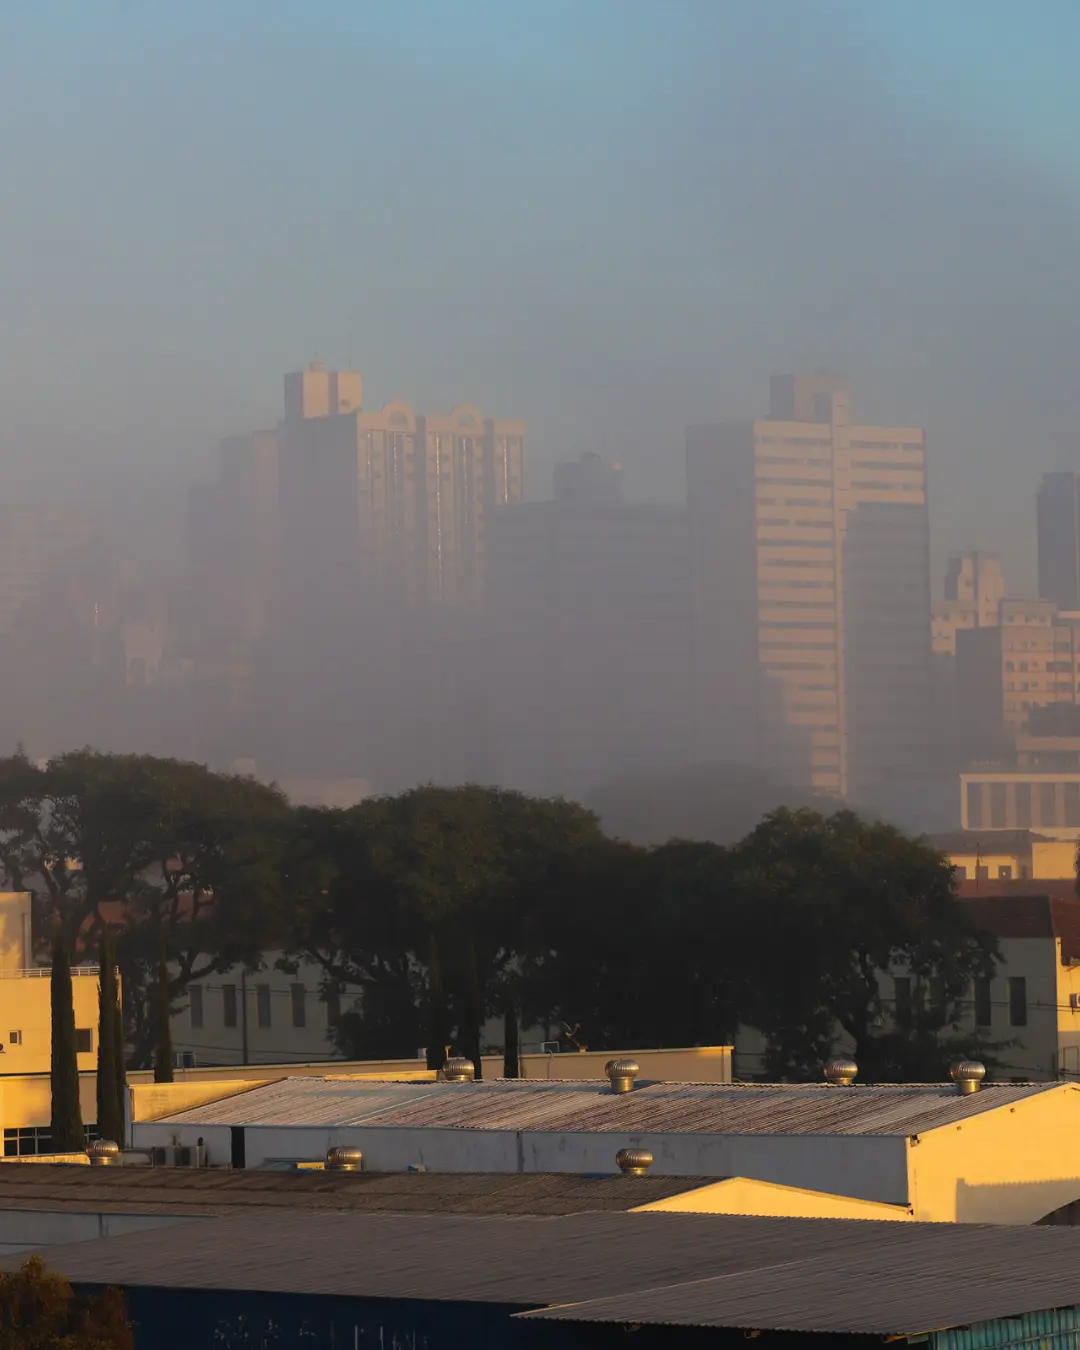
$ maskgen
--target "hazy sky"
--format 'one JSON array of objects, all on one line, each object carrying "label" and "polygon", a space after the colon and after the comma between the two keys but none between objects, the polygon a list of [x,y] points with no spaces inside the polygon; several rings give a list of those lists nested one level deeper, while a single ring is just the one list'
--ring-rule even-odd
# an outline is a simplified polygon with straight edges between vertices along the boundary
[{"label": "hazy sky", "polygon": [[684,423],[762,408],[770,369],[825,365],[846,369],[862,417],[925,424],[931,433],[935,548],[1002,547],[1017,591],[1031,582],[1034,489],[1044,468],[1080,467],[1080,270],[1080,152],[1078,148],[1080,5],[1071,0],[350,0],[4,0],[0,7],[0,458],[8,496],[124,485],[127,498],[199,475],[219,436],[276,420],[282,371],[317,356],[364,370],[369,404],[399,395],[431,409],[466,400],[531,423],[531,491],[547,496],[551,458],[597,448],[625,461],[638,495],[678,497]]}]

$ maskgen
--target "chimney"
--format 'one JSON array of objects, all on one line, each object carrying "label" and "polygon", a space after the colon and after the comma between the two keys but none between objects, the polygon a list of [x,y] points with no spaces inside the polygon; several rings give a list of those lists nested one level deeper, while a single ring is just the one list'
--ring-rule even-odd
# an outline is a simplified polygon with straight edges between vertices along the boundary
[{"label": "chimney", "polygon": [[469,1058],[461,1056],[447,1058],[442,1071],[444,1081],[457,1083],[474,1081],[475,1075],[475,1066]]},{"label": "chimney", "polygon": [[624,1176],[639,1177],[646,1175],[654,1160],[652,1153],[646,1150],[631,1148],[625,1148],[618,1151],[615,1162]]},{"label": "chimney", "polygon": [[949,1071],[949,1076],[955,1083],[959,1094],[966,1095],[979,1091],[986,1072],[985,1067],[981,1062],[966,1060],[961,1060],[952,1064]]},{"label": "chimney", "polygon": [[638,1063],[629,1057],[610,1060],[605,1067],[605,1074],[609,1081],[613,1092],[617,1094],[624,1094],[633,1091],[635,1080],[640,1071]]},{"label": "chimney", "polygon": [[830,1084],[837,1086],[851,1086],[854,1082],[858,1072],[858,1067],[854,1060],[846,1058],[831,1058],[824,1066],[824,1075]]}]

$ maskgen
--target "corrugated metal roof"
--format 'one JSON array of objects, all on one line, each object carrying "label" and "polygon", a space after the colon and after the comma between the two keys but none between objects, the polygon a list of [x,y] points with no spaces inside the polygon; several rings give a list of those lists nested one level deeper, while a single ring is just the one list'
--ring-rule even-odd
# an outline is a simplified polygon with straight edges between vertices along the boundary
[{"label": "corrugated metal roof", "polygon": [[[197,1230],[169,1228],[45,1250],[45,1261],[74,1283],[495,1303],[537,1310],[534,1315],[572,1321],[649,1322],[842,1333],[909,1334],[1080,1304],[1080,1231],[1063,1228],[891,1223],[658,1214],[589,1214],[554,1218],[263,1213],[202,1221]],[[12,1269],[20,1257],[0,1257],[0,1269]]]},{"label": "corrugated metal roof", "polygon": [[867,1086],[649,1083],[621,1097],[600,1083],[515,1080],[463,1084],[353,1083],[305,1077],[291,1078],[163,1118],[153,1123],[243,1126],[388,1127],[647,1133],[910,1135],[955,1122],[1045,1091],[1066,1090],[1059,1084],[993,1084],[964,1097],[950,1085]]},{"label": "corrugated metal roof", "polygon": [[0,1209],[105,1213],[155,1213],[185,1215],[229,1214],[254,1208],[409,1213],[568,1214],[601,1211],[624,1211],[713,1183],[715,1178],[591,1176],[532,1173],[483,1174],[397,1173],[243,1170],[231,1171],[202,1168],[92,1168],[49,1166],[0,1166]]}]

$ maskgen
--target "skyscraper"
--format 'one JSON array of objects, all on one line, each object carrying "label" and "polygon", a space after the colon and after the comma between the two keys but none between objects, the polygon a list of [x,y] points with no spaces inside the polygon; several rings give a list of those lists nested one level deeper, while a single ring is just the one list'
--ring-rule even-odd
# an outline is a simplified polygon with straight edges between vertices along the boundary
[{"label": "skyscraper", "polygon": [[593,455],[555,466],[556,500],[519,505],[499,514],[492,525],[488,618],[492,652],[488,664],[497,778],[508,786],[546,794],[585,795],[608,779],[630,769],[669,768],[693,762],[690,684],[690,592],[686,508],[679,506],[621,502],[618,469]]},{"label": "skyscraper", "polygon": [[420,414],[396,399],[376,411],[363,410],[361,375],[315,367],[285,377],[285,415],[279,428],[280,610],[273,660],[281,744],[274,760],[279,772],[359,774],[386,791],[420,781],[458,779],[469,770],[462,757],[472,740],[472,685],[469,646],[483,601],[488,530],[493,511],[523,499],[524,423],[488,418],[473,406],[458,406],[445,415]]},{"label": "skyscraper", "polygon": [[1038,565],[1039,595],[1041,599],[1054,601],[1064,611],[1080,610],[1080,475],[1069,472],[1057,472],[1044,475],[1037,497]]},{"label": "skyscraper", "polygon": [[773,377],[769,418],[690,428],[687,438],[687,473],[694,603],[697,732],[703,755],[755,762],[797,785],[870,805],[896,795],[893,789],[926,772],[930,716],[930,583],[924,433],[921,429],[852,425],[845,384],[832,374]]}]

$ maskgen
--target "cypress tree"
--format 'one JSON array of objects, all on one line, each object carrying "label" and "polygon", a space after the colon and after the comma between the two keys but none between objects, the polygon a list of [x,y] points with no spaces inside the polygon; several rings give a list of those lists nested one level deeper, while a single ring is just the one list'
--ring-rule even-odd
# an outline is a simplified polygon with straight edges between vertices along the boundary
[{"label": "cypress tree", "polygon": [[519,1032],[516,1006],[512,997],[508,996],[503,1001],[504,1043],[504,1060],[503,1077],[508,1078],[518,1078],[520,1070],[519,1039]]},{"label": "cypress tree", "polygon": [[[117,979],[117,997],[114,1012],[114,1043],[116,1047],[116,1073],[115,1080],[117,1107],[117,1115],[122,1135],[125,1129],[126,1109],[128,1094],[126,1075],[126,1044],[123,1008],[123,987]],[[126,1138],[118,1138],[117,1142],[123,1146],[127,1142]]]},{"label": "cypress tree", "polygon": [[85,1136],[81,1115],[71,968],[67,947],[61,935],[57,934],[53,944],[51,978],[51,1127],[52,1147],[55,1152],[79,1152],[85,1148]]},{"label": "cypress tree", "polygon": [[102,937],[100,947],[99,1008],[97,1084],[97,1128],[101,1137],[119,1143],[123,1141],[123,1115],[117,1112],[121,1100],[117,1082],[121,1067],[119,1061],[123,1049],[117,1042],[117,984],[115,968],[115,954],[112,941],[107,934]]},{"label": "cypress tree", "polygon": [[155,1034],[154,1081],[158,1083],[170,1082],[174,1081],[170,1020],[170,1006],[167,963],[164,952],[159,963],[155,994]]}]

